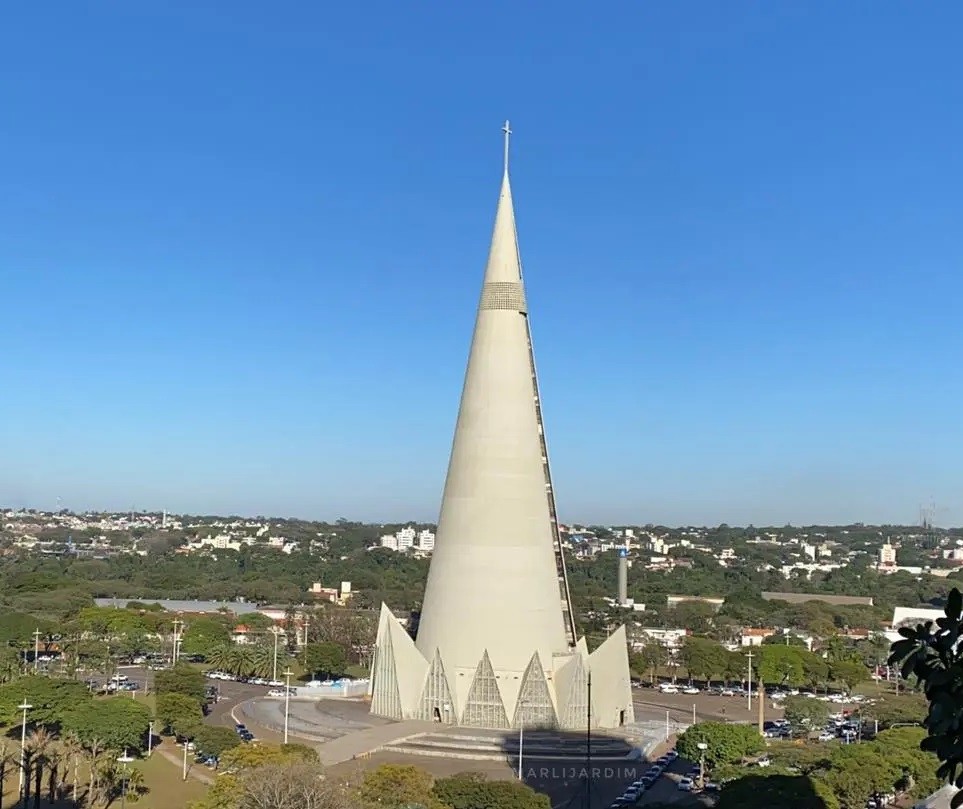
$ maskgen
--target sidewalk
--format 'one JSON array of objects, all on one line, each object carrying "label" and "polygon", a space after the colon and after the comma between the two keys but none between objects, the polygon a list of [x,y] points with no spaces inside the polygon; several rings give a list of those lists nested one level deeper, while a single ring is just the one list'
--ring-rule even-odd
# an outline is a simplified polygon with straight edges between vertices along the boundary
[{"label": "sidewalk", "polygon": [[[175,753],[168,749],[166,744],[162,744],[154,747],[152,755],[159,754],[176,766],[180,777],[183,767],[183,752]],[[188,760],[188,777],[193,778],[207,785],[211,784],[215,781],[213,777],[196,766],[189,755]]]}]

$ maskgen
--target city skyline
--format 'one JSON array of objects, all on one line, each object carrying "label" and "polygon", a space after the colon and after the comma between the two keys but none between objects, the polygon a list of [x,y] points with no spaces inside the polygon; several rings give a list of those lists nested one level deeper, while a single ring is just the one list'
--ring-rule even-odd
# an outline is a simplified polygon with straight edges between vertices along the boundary
[{"label": "city skyline", "polygon": [[[227,20],[216,3],[181,11],[157,7],[65,9],[54,19],[29,6],[14,10],[3,50],[19,78],[5,87],[10,114],[0,142],[10,159],[0,200],[0,276],[3,280],[0,500],[14,506],[161,510],[383,520],[409,515],[434,523],[470,333],[465,321],[481,278],[494,170],[502,160],[497,128],[511,117],[530,300],[561,521],[681,525],[914,523],[921,503],[937,502],[936,524],[962,524],[958,364],[963,342],[947,304],[961,295],[963,165],[955,156],[963,119],[955,103],[953,36],[963,12],[823,7],[730,10],[699,3],[700,13],[622,3],[599,14],[564,2],[548,17],[513,9],[509,31],[500,12],[433,5],[427,13],[402,13],[390,4],[320,11],[299,2],[277,14],[242,1]],[[479,43],[503,42],[497,58]]]}]

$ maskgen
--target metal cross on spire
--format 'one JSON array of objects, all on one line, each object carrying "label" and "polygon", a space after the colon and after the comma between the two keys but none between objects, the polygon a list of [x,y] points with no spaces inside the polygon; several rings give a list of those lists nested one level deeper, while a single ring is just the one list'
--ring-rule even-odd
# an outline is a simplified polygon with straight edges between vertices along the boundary
[{"label": "metal cross on spire", "polygon": [[512,132],[509,121],[507,119],[501,131],[504,133],[504,169],[507,174],[509,159],[509,143]]}]

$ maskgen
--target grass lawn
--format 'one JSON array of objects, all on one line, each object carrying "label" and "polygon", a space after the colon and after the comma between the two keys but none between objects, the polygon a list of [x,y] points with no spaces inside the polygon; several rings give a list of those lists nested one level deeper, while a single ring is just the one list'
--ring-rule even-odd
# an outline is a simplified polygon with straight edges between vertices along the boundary
[{"label": "grass lawn", "polygon": [[[156,753],[149,758],[130,765],[144,772],[145,783],[151,791],[133,805],[142,809],[181,809],[189,803],[202,797],[207,791],[208,787],[190,776],[186,782],[182,781],[180,768],[159,754]],[[201,768],[206,772],[212,772],[205,768]]]},{"label": "grass lawn", "polygon": [[[129,766],[133,769],[137,769],[143,772],[145,784],[150,791],[131,805],[143,809],[184,809],[189,803],[202,797],[208,789],[207,785],[191,777],[185,782],[181,780],[181,767],[155,752],[150,758],[139,759]],[[4,797],[3,806],[13,806],[18,794],[18,773],[15,764],[7,767],[3,793]],[[83,797],[89,776],[87,768],[82,765],[79,769],[79,795]],[[49,809],[74,806],[69,800],[53,805],[44,799],[40,804],[43,809]],[[67,798],[71,795],[70,788],[73,772],[68,775]],[[203,772],[213,774],[206,767],[194,764],[195,768],[200,767]],[[44,779],[44,795],[48,784]],[[111,807],[119,807],[118,799]],[[29,804],[33,807],[33,797]]]}]

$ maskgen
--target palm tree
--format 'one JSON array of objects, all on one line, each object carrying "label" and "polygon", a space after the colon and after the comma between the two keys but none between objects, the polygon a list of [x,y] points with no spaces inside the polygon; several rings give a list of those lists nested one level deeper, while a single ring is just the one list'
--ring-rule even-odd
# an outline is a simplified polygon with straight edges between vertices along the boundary
[{"label": "palm tree", "polygon": [[[27,748],[30,752],[33,763],[34,789],[34,808],[39,809],[42,797],[42,782],[44,774],[44,770],[47,760],[47,755],[52,739],[48,731],[41,726],[32,731],[27,740]],[[31,770],[28,766],[25,775],[25,788],[28,793],[30,789],[30,782]],[[24,796],[24,807],[28,804],[28,796]]]},{"label": "palm tree", "polygon": [[66,766],[67,762],[66,757],[54,747],[47,755],[48,777],[48,799],[50,803],[54,803],[59,798],[61,782],[60,781],[61,765]]},{"label": "palm tree", "polygon": [[0,738],[0,809],[2,809],[3,799],[3,786],[5,781],[7,766],[16,760],[13,753],[13,747],[10,741],[5,738]]},{"label": "palm tree", "polygon": [[148,791],[144,781],[144,776],[142,770],[135,768],[131,768],[127,770],[126,779],[126,789],[128,800],[132,800],[131,795],[138,797],[144,794]]},{"label": "palm tree", "polygon": [[88,741],[86,750],[89,768],[89,783],[87,795],[87,802],[91,804],[95,803],[95,791],[97,784],[97,779],[98,771],[103,765],[106,759],[104,752],[104,745],[102,741],[95,736]]},{"label": "palm tree", "polygon": [[84,750],[82,742],[76,734],[72,732],[68,732],[63,739],[63,753],[65,760],[65,765],[63,771],[63,785],[65,785],[68,772],[72,768],[73,772],[72,783],[72,800],[75,806],[78,802],[77,794],[79,775],[79,763]]},{"label": "palm tree", "polygon": [[213,669],[220,671],[226,671],[232,664],[232,655],[233,649],[226,645],[220,645],[210,650],[206,655],[206,659]]},{"label": "palm tree", "polygon": [[261,645],[256,645],[252,651],[252,669],[251,673],[259,677],[268,677],[272,674],[273,668],[273,650]]},{"label": "palm tree", "polygon": [[254,651],[243,646],[236,646],[231,652],[230,671],[241,678],[249,675],[253,667]]},{"label": "palm tree", "polygon": [[30,798],[33,751],[29,744],[29,738],[27,743],[22,750],[21,761],[23,784],[23,790],[22,795],[23,807],[27,806]]}]

